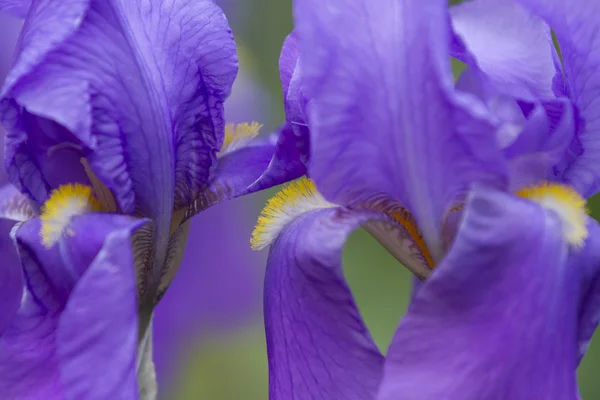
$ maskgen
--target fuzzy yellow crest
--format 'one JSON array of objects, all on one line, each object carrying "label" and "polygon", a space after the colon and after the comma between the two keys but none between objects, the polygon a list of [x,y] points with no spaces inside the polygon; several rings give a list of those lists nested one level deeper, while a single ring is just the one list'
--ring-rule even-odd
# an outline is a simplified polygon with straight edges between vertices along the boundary
[{"label": "fuzzy yellow crest", "polygon": [[336,205],[327,201],[317,190],[315,184],[307,178],[303,177],[287,185],[273,197],[269,199],[266,205],[262,211],[252,235],[251,241],[251,245],[254,250],[259,250],[264,248],[271,244],[277,237],[285,226],[296,218],[305,213],[316,209],[336,207]]},{"label": "fuzzy yellow crest", "polygon": [[102,211],[102,207],[93,195],[91,187],[80,184],[66,184],[53,191],[41,210],[41,237],[43,245],[48,248],[52,247],[58,240],[68,227],[72,218],[90,212],[98,212]]},{"label": "fuzzy yellow crest", "polygon": [[516,193],[518,196],[532,200],[553,211],[557,214],[562,224],[563,230],[563,236],[567,243],[576,248],[581,248],[588,236],[588,231],[586,225],[587,217],[586,200],[573,189],[565,185],[546,182],[538,185],[523,188]]},{"label": "fuzzy yellow crest", "polygon": [[225,135],[222,147],[219,152],[219,156],[225,155],[241,148],[247,145],[251,141],[257,137],[262,127],[262,125],[255,121],[251,123],[239,123],[241,124],[228,123],[225,128]]}]

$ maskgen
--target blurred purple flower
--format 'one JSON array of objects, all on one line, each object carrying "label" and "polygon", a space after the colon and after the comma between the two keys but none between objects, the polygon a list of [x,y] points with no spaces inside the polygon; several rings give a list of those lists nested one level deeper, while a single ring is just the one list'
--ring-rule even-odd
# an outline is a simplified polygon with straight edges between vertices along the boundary
[{"label": "blurred purple flower", "polygon": [[[170,379],[178,372],[177,366],[194,339],[207,329],[234,329],[258,314],[260,305],[263,270],[260,266],[264,258],[251,250],[248,241],[253,221],[246,203],[231,202],[220,204],[202,213],[192,220],[188,242],[180,267],[168,291],[157,306],[153,322],[154,359],[160,389],[166,388]],[[267,118],[269,97],[242,68],[233,86],[232,93],[225,103],[227,121],[240,122],[255,119],[260,116]],[[212,227],[207,231],[206,226]]]},{"label": "blurred purple flower", "polygon": [[[277,161],[277,179],[285,180],[286,160],[274,155],[278,137],[255,141],[258,124],[225,128],[223,104],[237,74],[236,46],[226,20],[220,9],[210,0],[191,2],[173,0],[157,5],[149,1],[39,0],[35,2],[0,0],[0,8],[26,18],[11,68],[0,94],[0,119],[6,130],[4,162],[12,185],[1,189],[0,216],[23,222],[14,232],[25,277],[26,291],[21,302],[21,271],[12,267],[9,303],[21,308],[0,337],[0,392],[12,398],[30,397],[65,398],[136,398],[138,377],[141,397],[153,397],[155,390],[147,328],[154,308],[170,284],[182,258],[192,216],[221,201],[263,189],[271,183],[272,158]],[[15,312],[7,307],[3,323]]]},{"label": "blurred purple flower", "polygon": [[[554,97],[555,54],[546,46],[549,68],[531,67],[535,77],[511,81],[512,86],[498,87],[485,70],[503,70],[499,63],[478,64],[467,41],[452,32],[446,1],[387,1],[298,0],[295,5],[296,32],[284,43],[282,75],[288,120],[305,121],[310,139],[309,180],[304,179],[288,186],[266,205],[252,240],[255,248],[270,247],[265,284],[265,319],[270,372],[270,398],[375,399],[464,399],[545,398],[578,399],[575,369],[597,322],[598,302],[591,290],[600,273],[600,226],[585,214],[584,200],[569,184],[583,191],[563,166],[573,144],[577,121],[570,100]],[[342,273],[341,253],[348,234],[362,225],[403,264],[423,280],[399,326],[385,359],[379,352],[361,318]],[[471,73],[455,88],[448,62],[452,50],[472,67]]]}]

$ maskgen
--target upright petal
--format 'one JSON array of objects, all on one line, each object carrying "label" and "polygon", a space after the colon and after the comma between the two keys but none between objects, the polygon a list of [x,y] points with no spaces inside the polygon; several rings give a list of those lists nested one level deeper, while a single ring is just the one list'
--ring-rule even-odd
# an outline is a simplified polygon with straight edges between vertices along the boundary
[{"label": "upright petal", "polygon": [[479,69],[489,78],[494,87],[506,94],[523,99],[531,100],[539,98],[553,98],[553,82],[556,75],[561,75],[559,59],[553,44],[550,29],[544,21],[533,15],[513,0],[473,0],[450,8],[454,32],[459,35],[465,47],[455,55],[463,61],[469,62],[466,52],[473,56]]},{"label": "upright petal", "polygon": [[295,14],[302,58],[302,88],[309,101],[307,106],[311,137],[311,162],[309,173],[325,196],[339,205],[360,202],[373,195],[388,196],[397,200],[413,213],[435,258],[439,259],[441,252],[440,228],[443,214],[473,181],[504,182],[505,167],[496,146],[493,130],[479,104],[471,97],[457,97],[453,90],[453,80],[449,63],[449,26],[445,0],[430,0],[423,2],[388,0],[377,2],[362,0],[350,3],[339,0],[305,0],[296,2]]},{"label": "upright petal", "polygon": [[567,159],[570,164],[564,174],[564,179],[571,184],[587,198],[600,190],[600,166],[597,162],[600,151],[600,76],[598,72],[600,68],[600,22],[596,16],[600,11],[600,3],[593,0],[517,0],[531,11],[545,19],[556,34],[560,47],[569,97],[574,101],[580,111],[583,124],[581,128],[579,140],[571,146],[571,151]]},{"label": "upright petal", "polygon": [[296,31],[292,31],[286,38],[283,44],[279,60],[279,68],[284,100],[287,98],[291,81],[298,64],[299,55],[298,40],[298,35]]},{"label": "upright petal", "polygon": [[14,49],[22,26],[22,21],[17,18],[11,16],[3,13],[1,4],[0,7],[0,37],[2,37],[2,41],[0,44],[0,88],[10,68],[12,61]]},{"label": "upright petal", "polygon": [[29,150],[28,136],[42,124],[60,132],[60,144],[73,143],[79,157],[86,157],[95,173],[115,194],[121,209],[126,213],[138,212],[156,221],[159,241],[165,240],[174,203],[189,201],[207,181],[223,136],[222,101],[228,94],[238,68],[233,39],[220,9],[210,0],[195,1],[173,0],[159,2],[111,0],[68,0],[59,4],[49,0],[35,1],[26,21],[15,64],[4,87],[4,120],[8,122],[9,136],[6,158],[12,181],[38,200],[43,202],[51,185]]},{"label": "upright petal", "polygon": [[20,310],[12,323],[0,338],[0,392],[9,398],[75,399],[79,398],[102,399],[109,397],[136,398],[137,386],[135,367],[137,336],[137,307],[130,234],[145,222],[128,217],[103,214],[90,214],[73,218],[71,235],[67,235],[53,248],[47,249],[40,244],[40,219],[29,220],[20,227],[16,235],[28,288]]},{"label": "upright petal", "polygon": [[589,251],[589,246],[577,252],[569,249],[563,240],[561,225],[556,215],[535,204],[504,193],[478,187],[470,198],[461,227],[451,250],[428,281],[416,293],[407,315],[401,322],[388,352],[384,380],[378,398],[382,400],[403,398],[420,399],[519,399],[538,398],[577,399],[576,369],[578,361],[577,325],[582,287],[581,276],[586,264],[598,261],[598,248]]},{"label": "upright petal", "polygon": [[372,400],[379,384],[383,359],[363,322],[344,277],[341,263],[342,249],[347,237],[356,227],[370,219],[386,219],[381,215],[371,212],[350,212],[344,209],[334,208],[309,212],[299,217],[288,225],[272,245],[270,250],[265,281],[265,321],[270,374],[270,398],[274,400],[289,399],[293,397],[334,400]]}]

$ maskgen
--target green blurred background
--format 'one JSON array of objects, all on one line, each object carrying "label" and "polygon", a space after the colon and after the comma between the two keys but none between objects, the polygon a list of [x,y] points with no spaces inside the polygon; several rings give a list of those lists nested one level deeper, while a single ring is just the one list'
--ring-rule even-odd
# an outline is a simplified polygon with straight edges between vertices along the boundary
[{"label": "green blurred background", "polygon": [[[181,368],[166,393],[168,399],[267,400],[268,378],[265,340],[262,328],[262,318],[258,313],[243,326],[233,331],[204,332],[198,340],[189,344],[189,349],[179,363]],[[407,307],[411,285],[410,274],[364,231],[358,230],[352,235],[344,251],[344,265],[347,277],[356,297],[359,307],[381,350],[385,351],[398,322]],[[283,120],[282,98],[278,69],[278,57],[283,40],[292,28],[291,0],[231,0],[225,6],[238,43],[244,50],[242,67],[272,96],[272,108],[263,122],[267,128],[273,128]],[[600,335],[597,334],[579,370],[581,393],[584,399],[600,399]],[[258,215],[265,200],[273,191],[236,200],[237,206],[249,214]],[[600,217],[600,199],[590,201],[594,216]]]}]

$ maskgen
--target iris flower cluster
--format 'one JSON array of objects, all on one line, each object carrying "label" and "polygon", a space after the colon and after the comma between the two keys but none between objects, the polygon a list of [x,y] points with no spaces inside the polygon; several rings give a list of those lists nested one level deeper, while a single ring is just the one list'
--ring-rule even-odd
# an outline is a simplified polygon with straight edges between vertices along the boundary
[{"label": "iris flower cluster", "polygon": [[[264,292],[270,399],[379,400],[406,399],[579,399],[575,371],[600,319],[600,227],[586,212],[586,199],[600,191],[600,3],[589,0],[474,0],[449,8],[444,0],[294,0],[294,28],[283,44],[279,65],[287,120],[275,133],[258,137],[259,123],[227,124],[225,103],[238,72],[236,46],[224,12],[210,0],[0,0],[0,10],[24,21],[0,29],[13,29],[17,47],[0,55],[12,59],[0,93],[0,121],[6,131],[4,157],[9,184],[0,190],[0,217],[14,222],[10,235],[20,259],[3,262],[0,274],[0,393],[2,398],[95,399],[153,399],[157,391],[151,345],[154,310],[173,280],[182,259],[192,218],[215,204],[290,181],[263,209],[250,242],[254,249],[269,248]],[[361,226],[416,277],[413,297],[385,355],[374,344],[343,275],[341,256],[347,236]],[[461,61],[464,71],[455,83],[450,58]]]}]

